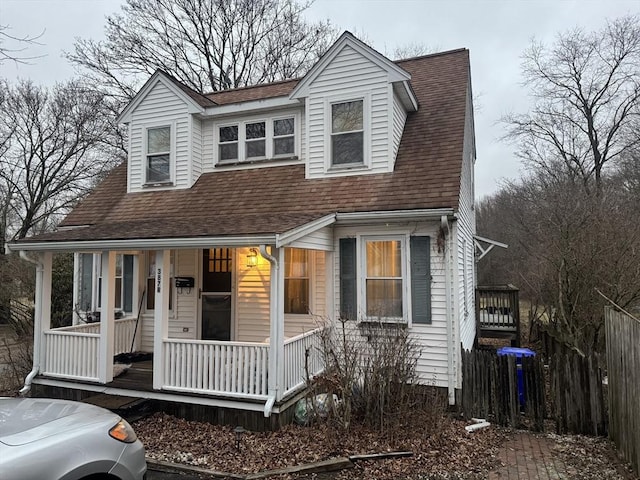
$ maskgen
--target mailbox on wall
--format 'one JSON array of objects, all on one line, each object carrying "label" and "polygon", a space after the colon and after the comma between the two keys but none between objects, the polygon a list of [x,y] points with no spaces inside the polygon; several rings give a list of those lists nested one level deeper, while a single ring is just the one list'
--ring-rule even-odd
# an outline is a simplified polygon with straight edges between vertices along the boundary
[{"label": "mailbox on wall", "polygon": [[176,277],[175,280],[175,284],[176,288],[193,288],[195,284],[195,280],[194,277]]}]

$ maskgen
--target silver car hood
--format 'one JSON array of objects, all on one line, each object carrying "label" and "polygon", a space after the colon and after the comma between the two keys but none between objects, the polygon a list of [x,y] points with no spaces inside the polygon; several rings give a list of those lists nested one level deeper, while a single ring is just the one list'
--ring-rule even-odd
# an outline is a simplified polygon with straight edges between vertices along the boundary
[{"label": "silver car hood", "polygon": [[69,404],[68,402],[49,399],[27,398],[0,398],[0,442],[10,446],[22,445],[37,441],[52,435],[70,431],[90,425],[105,424],[105,430],[116,424],[120,417],[103,409],[87,404]]}]

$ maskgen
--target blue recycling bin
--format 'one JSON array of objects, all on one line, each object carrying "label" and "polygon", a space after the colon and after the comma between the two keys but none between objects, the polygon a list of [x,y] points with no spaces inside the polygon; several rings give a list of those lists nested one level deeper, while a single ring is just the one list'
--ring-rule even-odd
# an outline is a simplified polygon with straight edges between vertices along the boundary
[{"label": "blue recycling bin", "polygon": [[524,393],[525,391],[522,367],[522,357],[532,357],[536,355],[536,353],[528,348],[510,347],[502,347],[497,350],[497,355],[502,356],[510,355],[516,357],[517,373],[517,382],[519,402],[522,407],[525,405],[525,400]]}]

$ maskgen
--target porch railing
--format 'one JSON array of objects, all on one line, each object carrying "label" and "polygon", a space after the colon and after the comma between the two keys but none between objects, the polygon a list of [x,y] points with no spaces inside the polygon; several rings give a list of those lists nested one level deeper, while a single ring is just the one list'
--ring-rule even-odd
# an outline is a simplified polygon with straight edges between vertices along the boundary
[{"label": "porch railing", "polygon": [[99,333],[88,333],[59,329],[44,331],[45,360],[41,373],[46,375],[83,380],[98,381],[98,357]]},{"label": "porch railing", "polygon": [[284,396],[296,390],[304,384],[308,376],[313,377],[322,371],[324,367],[322,353],[322,328],[305,333],[285,341],[284,350]]},{"label": "porch railing", "polygon": [[[98,358],[100,331],[100,323],[88,323],[44,331],[44,342],[45,360],[41,372],[46,375],[82,380],[97,381],[98,377]],[[115,319],[114,348],[114,355],[130,351],[135,328],[135,318]]]},{"label": "porch railing", "polygon": [[164,339],[164,377],[163,388],[167,390],[223,395],[259,399],[267,399],[268,385],[267,375],[269,363],[269,344],[173,339]]}]

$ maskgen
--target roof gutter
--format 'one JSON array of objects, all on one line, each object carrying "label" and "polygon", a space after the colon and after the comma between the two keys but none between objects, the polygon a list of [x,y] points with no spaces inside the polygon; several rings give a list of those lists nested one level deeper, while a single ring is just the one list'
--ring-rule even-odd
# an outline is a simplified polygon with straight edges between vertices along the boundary
[{"label": "roof gutter", "polygon": [[394,221],[399,222],[403,221],[434,220],[439,220],[444,216],[448,219],[455,220],[455,211],[451,208],[441,208],[437,209],[394,210],[390,211],[359,212],[341,213],[336,214],[337,223],[363,223],[383,221]]},{"label": "roof gutter", "polygon": [[42,329],[41,326],[42,295],[43,285],[44,267],[43,263],[28,256],[25,251],[19,251],[20,258],[36,266],[35,306],[34,317],[34,338],[33,361],[32,369],[27,376],[23,387],[19,391],[19,395],[24,396],[30,391],[32,382],[39,372],[40,368],[41,334]]},{"label": "roof gutter", "polygon": [[154,239],[120,239],[114,240],[64,241],[23,242],[7,244],[7,248],[12,251],[43,251],[104,250],[129,250],[134,249],[147,250],[194,248],[209,248],[217,246],[228,246],[233,247],[254,246],[258,244],[276,244],[277,234],[267,234],[269,235],[245,236],[211,237],[174,238]]}]

